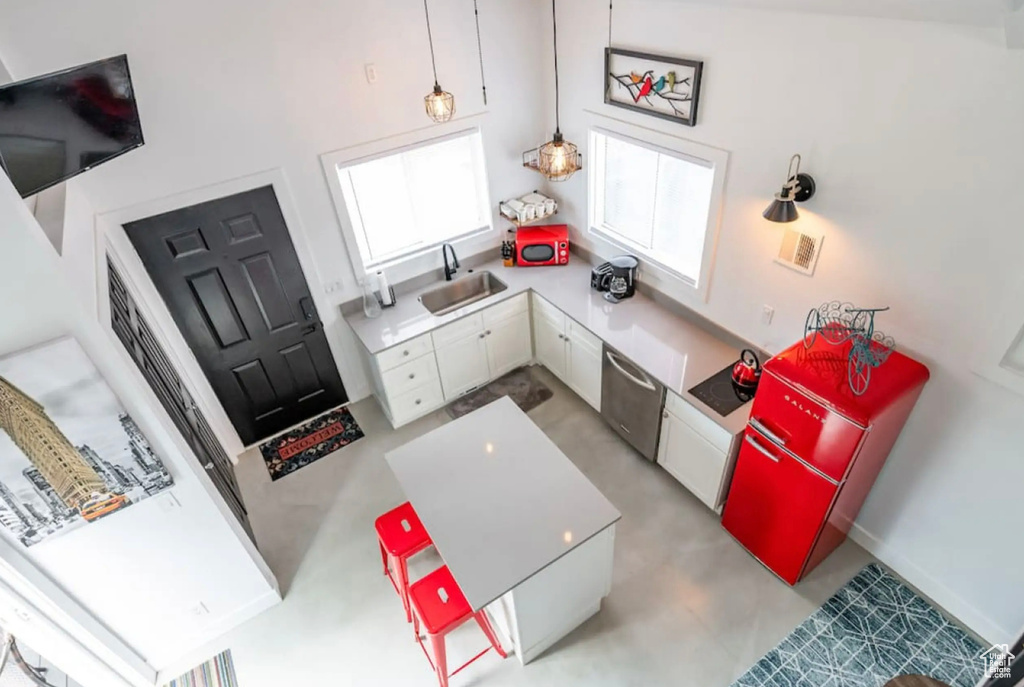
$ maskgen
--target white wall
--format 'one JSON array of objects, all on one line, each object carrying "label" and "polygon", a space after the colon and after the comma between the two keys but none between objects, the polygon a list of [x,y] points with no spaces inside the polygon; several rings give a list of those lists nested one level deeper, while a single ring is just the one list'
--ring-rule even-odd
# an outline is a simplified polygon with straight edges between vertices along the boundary
[{"label": "white wall", "polygon": [[[200,484],[184,454],[181,438],[166,431],[161,420],[162,410],[108,334],[101,331],[46,238],[6,177],[0,177],[0,323],[0,356],[63,335],[74,334],[171,471],[176,484],[171,492],[135,505],[127,511],[25,549],[18,545],[5,548],[5,563],[20,564],[6,557],[23,557],[157,669],[231,625],[278,600],[277,593],[267,574],[243,544],[209,495],[212,486]],[[197,618],[192,610],[202,602],[210,612]]]},{"label": "white wall", "polygon": [[[0,307],[14,309],[9,319],[1,310],[0,353],[66,332],[73,309],[77,328],[96,330],[95,216],[114,216],[131,207],[270,170],[284,172],[304,233],[300,238],[314,257],[313,273],[307,272],[350,396],[364,396],[369,390],[349,332],[337,313],[335,305],[359,294],[318,157],[322,153],[430,127],[421,101],[432,85],[421,0],[369,4],[352,0],[332,2],[250,3],[235,0],[140,4],[124,0],[100,0],[87,7],[46,0],[31,4],[0,0],[0,50],[14,78],[24,78],[124,52],[128,52],[147,145],[67,183],[63,257],[51,256],[43,275],[61,271],[62,287],[42,278],[23,282],[5,270],[0,290],[21,289],[33,299],[5,298]],[[125,360],[106,357],[106,371],[121,381],[117,390],[152,440],[162,439],[163,452],[179,485],[174,492],[184,507],[168,514],[151,502],[32,550],[33,559],[74,596],[160,667],[182,653],[185,644],[220,631],[246,603],[259,604],[268,588],[176,454],[171,444],[174,430],[165,419],[145,410],[124,370]],[[455,94],[458,116],[482,114],[492,201],[533,190],[540,178],[520,167],[520,151],[538,144],[546,129],[537,122],[544,95],[534,82],[541,71],[536,51],[522,50],[542,27],[541,15],[519,3],[481,3],[489,105],[482,103],[472,3],[467,0],[431,0],[440,83]],[[192,621],[185,614],[201,602],[211,609],[210,618]],[[378,83],[367,85],[363,64],[376,63]],[[72,308],[67,298],[68,282],[81,299]],[[4,255],[17,261],[18,251],[4,243]],[[94,342],[99,349],[110,345],[109,335]],[[142,534],[159,545],[137,545]]]},{"label": "white wall", "polygon": [[[1024,314],[1004,307],[1006,290],[1019,274],[1024,238],[1020,223],[1024,202],[1018,186],[1024,175],[1024,55],[1005,49],[1002,30],[902,21],[715,8],[678,2],[631,0],[615,3],[615,46],[705,60],[699,126],[691,129],[603,105],[603,52],[607,39],[607,4],[601,0],[561,0],[559,25],[563,131],[574,143],[586,144],[587,109],[730,151],[725,208],[709,302],[688,304],[723,326],[774,352],[800,338],[806,310],[835,297],[867,306],[893,306],[877,323],[907,351],[927,363],[934,375],[858,521],[858,537],[882,559],[988,639],[1006,641],[1024,622],[1024,590],[1019,583],[1024,551],[1008,543],[1007,530],[1024,517],[1022,445],[1024,441],[1024,399],[969,373],[967,361],[994,318]],[[772,263],[782,232],[760,215],[782,183],[789,156],[798,151],[818,183],[818,196],[800,208],[802,224],[826,234],[816,275],[811,279]],[[577,231],[586,227],[586,177],[553,186]],[[763,303],[777,308],[770,328],[759,323]]]},{"label": "white wall", "polygon": [[[121,52],[128,52],[147,145],[76,180],[98,214],[271,169],[284,170],[316,261],[315,274],[306,274],[311,286],[320,289],[320,311],[350,396],[357,398],[370,392],[361,366],[356,363],[355,342],[333,306],[359,293],[318,157],[324,153],[430,126],[421,100],[433,85],[421,0],[401,0],[373,4],[351,0],[253,4],[239,0],[211,3],[198,0],[142,5],[125,0],[107,0],[75,7],[53,0],[29,4],[0,0],[0,47],[13,74],[21,78]],[[537,144],[545,129],[536,122],[544,92],[534,84],[540,70],[535,51],[522,49],[542,27],[538,13],[523,10],[523,3],[482,3],[481,16],[489,105],[483,106],[472,5],[468,0],[435,0],[430,3],[440,83],[456,96],[457,117],[485,112],[487,132],[486,150],[492,202],[536,188],[538,176],[521,168],[520,152]],[[369,86],[363,72],[366,62],[377,65],[378,83]]]}]

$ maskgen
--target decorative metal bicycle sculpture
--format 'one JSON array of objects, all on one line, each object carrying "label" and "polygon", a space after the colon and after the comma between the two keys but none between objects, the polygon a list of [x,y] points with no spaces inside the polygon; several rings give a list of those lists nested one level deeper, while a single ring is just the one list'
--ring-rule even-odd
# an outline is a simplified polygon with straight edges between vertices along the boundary
[{"label": "decorative metal bicycle sculpture", "polygon": [[810,311],[805,322],[804,345],[810,349],[819,335],[829,344],[840,345],[852,340],[848,356],[847,375],[851,390],[858,396],[864,394],[870,382],[871,371],[886,361],[895,347],[894,339],[875,329],[874,320],[876,313],[888,311],[889,307],[868,309],[857,308],[851,304],[832,301]]}]

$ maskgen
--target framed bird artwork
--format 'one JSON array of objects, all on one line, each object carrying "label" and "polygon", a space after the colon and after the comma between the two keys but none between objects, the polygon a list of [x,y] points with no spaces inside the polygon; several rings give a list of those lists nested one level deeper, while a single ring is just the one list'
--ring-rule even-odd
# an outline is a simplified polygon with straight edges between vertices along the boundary
[{"label": "framed bird artwork", "polygon": [[690,126],[696,126],[703,62],[618,49],[608,47],[605,51],[605,70],[606,78],[605,103],[619,107],[641,112]]}]

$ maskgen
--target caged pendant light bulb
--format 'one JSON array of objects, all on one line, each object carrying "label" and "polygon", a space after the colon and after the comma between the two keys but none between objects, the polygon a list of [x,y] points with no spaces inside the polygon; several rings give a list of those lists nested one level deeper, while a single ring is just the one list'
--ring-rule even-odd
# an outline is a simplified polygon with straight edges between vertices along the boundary
[{"label": "caged pendant light bulb", "polygon": [[552,1],[554,61],[556,120],[556,130],[552,139],[538,148],[524,153],[523,158],[524,166],[534,169],[552,181],[563,181],[569,179],[574,173],[582,168],[582,158],[576,145],[565,141],[560,129],[559,110],[559,95],[557,37],[557,22],[555,6],[555,0]]},{"label": "caged pendant light bulb", "polygon": [[426,0],[424,0],[424,6],[433,73],[435,81],[432,92],[424,97],[425,111],[434,122],[441,123],[449,121],[455,113],[454,95],[443,90],[438,83],[435,58],[429,16],[429,11]]}]

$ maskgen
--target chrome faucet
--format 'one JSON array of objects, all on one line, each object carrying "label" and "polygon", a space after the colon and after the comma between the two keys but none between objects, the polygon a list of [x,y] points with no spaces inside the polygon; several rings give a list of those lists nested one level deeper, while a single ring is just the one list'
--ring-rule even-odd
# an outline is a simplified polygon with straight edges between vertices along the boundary
[{"label": "chrome faucet", "polygon": [[[442,253],[444,261],[445,280],[450,282],[460,266],[454,247],[449,243],[444,243],[442,246]],[[451,255],[451,263],[449,263],[448,256],[449,251]]]}]

